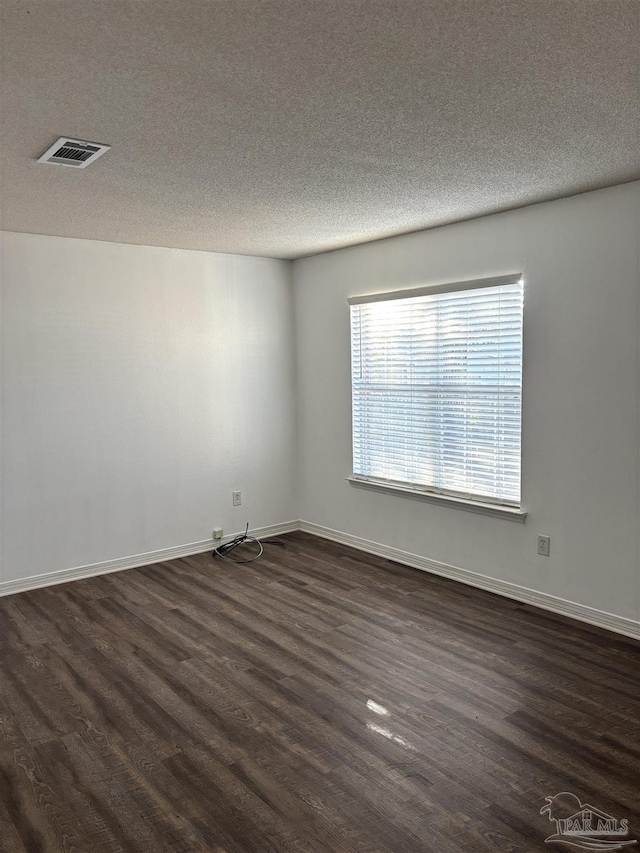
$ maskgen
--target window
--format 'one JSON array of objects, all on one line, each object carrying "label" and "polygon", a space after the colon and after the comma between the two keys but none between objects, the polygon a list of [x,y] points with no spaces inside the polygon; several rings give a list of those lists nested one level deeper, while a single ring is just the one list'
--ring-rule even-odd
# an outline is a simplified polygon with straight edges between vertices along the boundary
[{"label": "window", "polygon": [[354,479],[381,484],[393,484],[421,491],[514,507],[520,506],[523,282],[520,274],[489,279],[350,299],[351,319]]}]

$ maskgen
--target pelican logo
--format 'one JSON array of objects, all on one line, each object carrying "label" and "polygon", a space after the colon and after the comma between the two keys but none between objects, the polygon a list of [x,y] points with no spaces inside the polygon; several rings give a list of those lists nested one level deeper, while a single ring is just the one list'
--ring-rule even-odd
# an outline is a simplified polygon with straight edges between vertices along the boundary
[{"label": "pelican logo", "polygon": [[545,839],[545,843],[555,843],[568,845],[591,851],[614,851],[638,842],[633,839],[628,839],[628,821],[624,819],[620,820],[588,804],[583,804],[573,793],[563,792],[551,797],[546,797],[546,803],[539,812],[548,816],[549,820],[556,823],[556,833]]}]

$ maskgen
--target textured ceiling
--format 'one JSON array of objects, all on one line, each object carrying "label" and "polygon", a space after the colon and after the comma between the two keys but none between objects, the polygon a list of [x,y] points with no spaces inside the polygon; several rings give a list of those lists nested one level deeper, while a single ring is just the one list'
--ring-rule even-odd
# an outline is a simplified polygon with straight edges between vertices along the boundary
[{"label": "textured ceiling", "polygon": [[[2,0],[2,228],[12,230],[125,242],[292,258],[640,178],[640,84],[638,78],[639,0],[158,0]],[[85,171],[40,164],[35,160],[60,134],[110,144],[113,149]]]}]

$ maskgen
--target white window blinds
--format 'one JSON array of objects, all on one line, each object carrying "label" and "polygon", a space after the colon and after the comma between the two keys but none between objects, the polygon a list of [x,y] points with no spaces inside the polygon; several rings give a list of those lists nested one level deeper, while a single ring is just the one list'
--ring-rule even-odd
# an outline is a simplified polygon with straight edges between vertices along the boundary
[{"label": "white window blinds", "polygon": [[354,475],[363,479],[396,483],[437,492],[515,506],[520,505],[523,285],[519,275],[435,288],[351,299],[351,318]]}]

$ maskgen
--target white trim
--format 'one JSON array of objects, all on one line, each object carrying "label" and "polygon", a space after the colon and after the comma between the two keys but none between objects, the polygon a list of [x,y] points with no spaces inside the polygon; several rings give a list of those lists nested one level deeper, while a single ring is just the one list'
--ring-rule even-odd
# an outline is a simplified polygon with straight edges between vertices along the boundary
[{"label": "white trim", "polygon": [[[636,639],[640,639],[640,622],[511,583],[443,563],[303,520],[291,521],[251,530],[252,535],[262,538],[279,535],[300,530],[356,549],[494,593]],[[0,596],[3,596],[142,566],[213,550],[215,542],[211,539],[171,548],[162,549],[137,555],[11,581],[0,582]],[[226,536],[222,541],[230,540],[234,536]]]},{"label": "white trim", "polygon": [[508,275],[433,285],[429,285],[389,292],[349,297],[346,302],[350,305],[368,304],[375,302],[420,297],[440,293],[452,292],[482,288],[505,286],[518,283],[523,279],[523,273],[513,273]]},{"label": "white trim", "polygon": [[518,601],[531,605],[636,639],[640,639],[640,622],[541,592],[464,569],[452,566],[395,548],[358,537],[309,522],[300,520],[299,530],[372,554],[418,569],[438,575]]},{"label": "white trim", "polygon": [[497,503],[493,503],[452,495],[442,492],[429,491],[425,488],[419,488],[406,485],[367,478],[359,475],[351,475],[345,478],[350,484],[359,487],[398,494],[442,505],[450,506],[467,511],[500,518],[524,524],[527,512],[518,507]]},{"label": "white trim", "polygon": [[[0,582],[0,597],[48,586],[55,585],[143,566],[213,550],[214,546],[232,539],[233,535],[217,540],[209,539],[183,545],[77,567],[9,581]],[[249,531],[254,537],[265,538],[299,530],[299,524],[297,520],[267,526]]]}]

